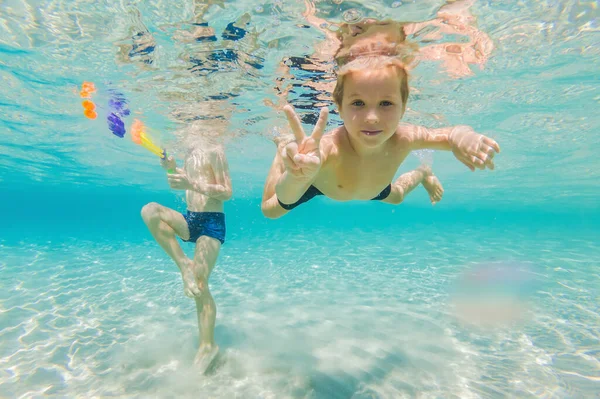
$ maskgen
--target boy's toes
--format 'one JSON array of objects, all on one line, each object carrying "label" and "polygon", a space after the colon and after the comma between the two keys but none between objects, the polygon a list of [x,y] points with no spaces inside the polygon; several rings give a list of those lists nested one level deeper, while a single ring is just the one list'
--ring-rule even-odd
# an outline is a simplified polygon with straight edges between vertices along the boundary
[{"label": "boy's toes", "polygon": [[193,297],[200,297],[202,293],[202,291],[196,286],[195,286],[191,289],[191,293]]},{"label": "boy's toes", "polygon": [[184,293],[187,297],[191,298],[200,297],[202,293],[199,287],[195,284],[185,284],[184,289]]}]

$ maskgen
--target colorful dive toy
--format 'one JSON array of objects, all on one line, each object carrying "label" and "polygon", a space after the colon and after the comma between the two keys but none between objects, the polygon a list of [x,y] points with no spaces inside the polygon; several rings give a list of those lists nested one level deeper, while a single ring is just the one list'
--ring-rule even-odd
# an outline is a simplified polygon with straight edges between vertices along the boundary
[{"label": "colorful dive toy", "polygon": [[[123,118],[130,115],[130,111],[127,105],[127,100],[123,94],[111,88],[107,89],[108,97],[107,109],[103,107],[97,107],[95,102],[92,99],[92,95],[98,92],[93,82],[86,82],[82,84],[80,95],[82,99],[83,113],[87,118],[93,120],[98,117],[97,108],[106,112],[106,118],[108,126],[111,132],[119,138],[123,138],[126,132],[125,126]],[[146,126],[139,119],[134,119],[131,129],[131,136],[134,143],[140,145],[161,158],[163,160],[167,160],[168,156],[166,150],[154,144],[148,134]],[[169,169],[167,173],[175,173],[175,169]]]},{"label": "colorful dive toy", "polygon": [[[118,137],[123,138],[126,132],[125,126],[122,119],[130,114],[125,97],[120,93],[113,89],[109,89],[108,92],[109,95],[107,116],[106,120],[110,131]],[[97,107],[92,98],[92,94],[97,92],[96,88],[93,82],[83,82],[82,87],[80,92],[80,96],[83,100],[82,105],[84,109],[84,115],[89,119],[95,120],[98,115],[96,111]]]},{"label": "colorful dive toy", "polygon": [[[146,132],[146,128],[144,124],[139,119],[135,119],[131,127],[131,133],[132,141],[137,144],[140,145],[161,158],[161,159],[166,160],[168,156],[166,150],[154,144]],[[167,173],[173,173],[176,171],[170,168]]]}]

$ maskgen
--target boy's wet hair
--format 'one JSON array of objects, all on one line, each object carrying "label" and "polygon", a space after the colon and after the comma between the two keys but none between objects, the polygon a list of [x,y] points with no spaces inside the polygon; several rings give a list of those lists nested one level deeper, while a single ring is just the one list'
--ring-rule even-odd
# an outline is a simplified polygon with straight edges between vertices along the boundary
[{"label": "boy's wet hair", "polygon": [[339,70],[337,74],[337,82],[333,94],[334,102],[340,107],[342,103],[345,76],[355,71],[379,69],[391,67],[397,69],[400,80],[400,95],[405,109],[409,91],[407,70],[413,67],[418,49],[417,44],[406,40],[403,23],[396,22],[389,20],[383,21],[367,20],[357,24],[343,25],[338,33],[341,44],[334,57]]},{"label": "boy's wet hair", "polygon": [[388,68],[395,68],[400,79],[400,93],[402,101],[402,107],[405,109],[409,93],[408,78],[408,73],[405,64],[397,57],[393,57],[377,55],[378,56],[361,56],[346,64],[337,72],[337,82],[333,94],[333,99],[337,106],[341,108],[344,91],[344,83],[346,76],[356,71],[373,70]]},{"label": "boy's wet hair", "polygon": [[338,30],[337,35],[340,45],[334,56],[338,68],[359,57],[367,55],[377,55],[400,56],[407,65],[415,59],[410,55],[417,50],[417,44],[408,42],[404,30],[404,24],[390,20],[380,21],[371,19],[352,24],[342,24]]}]

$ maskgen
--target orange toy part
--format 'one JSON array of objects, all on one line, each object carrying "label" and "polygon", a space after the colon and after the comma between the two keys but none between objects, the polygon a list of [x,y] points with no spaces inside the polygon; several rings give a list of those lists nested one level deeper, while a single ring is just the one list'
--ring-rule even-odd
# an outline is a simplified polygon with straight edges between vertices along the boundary
[{"label": "orange toy part", "polygon": [[83,108],[87,111],[87,110],[94,111],[96,107],[94,103],[92,101],[88,100],[84,100],[82,103]]},{"label": "orange toy part", "polygon": [[97,113],[92,109],[86,109],[84,112],[84,114],[87,118],[92,119],[96,119],[97,117]]},{"label": "orange toy part", "polygon": [[133,142],[139,145],[143,144],[142,143],[142,140],[141,135],[143,131],[144,127],[144,125],[140,120],[136,119],[134,119],[134,121],[131,127],[131,137]]},{"label": "orange toy part", "polygon": [[83,82],[82,87],[80,93],[80,97],[83,98],[91,98],[91,94],[96,92],[96,89],[94,83],[90,82]]},{"label": "orange toy part", "polygon": [[85,81],[87,82],[83,82],[82,86],[82,90],[88,91],[88,92],[92,93],[96,92],[96,89],[94,83]]},{"label": "orange toy part", "polygon": [[155,144],[150,139],[145,131],[145,127],[143,123],[137,119],[135,119],[131,127],[131,133],[132,141],[137,144],[142,146],[148,150],[161,158],[165,158],[166,154],[165,150],[159,147]]}]

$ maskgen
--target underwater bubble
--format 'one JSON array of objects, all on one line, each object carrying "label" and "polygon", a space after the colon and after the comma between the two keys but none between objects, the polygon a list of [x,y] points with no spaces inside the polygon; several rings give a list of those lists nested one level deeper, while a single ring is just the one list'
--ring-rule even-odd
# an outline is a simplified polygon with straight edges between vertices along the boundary
[{"label": "underwater bubble", "polygon": [[356,9],[349,9],[343,13],[343,19],[348,23],[355,23],[361,20],[362,19],[362,15],[360,11]]},{"label": "underwater bubble", "polygon": [[402,2],[400,1],[394,1],[396,2],[392,3],[391,7],[393,8],[397,8],[401,6],[402,4]]}]

